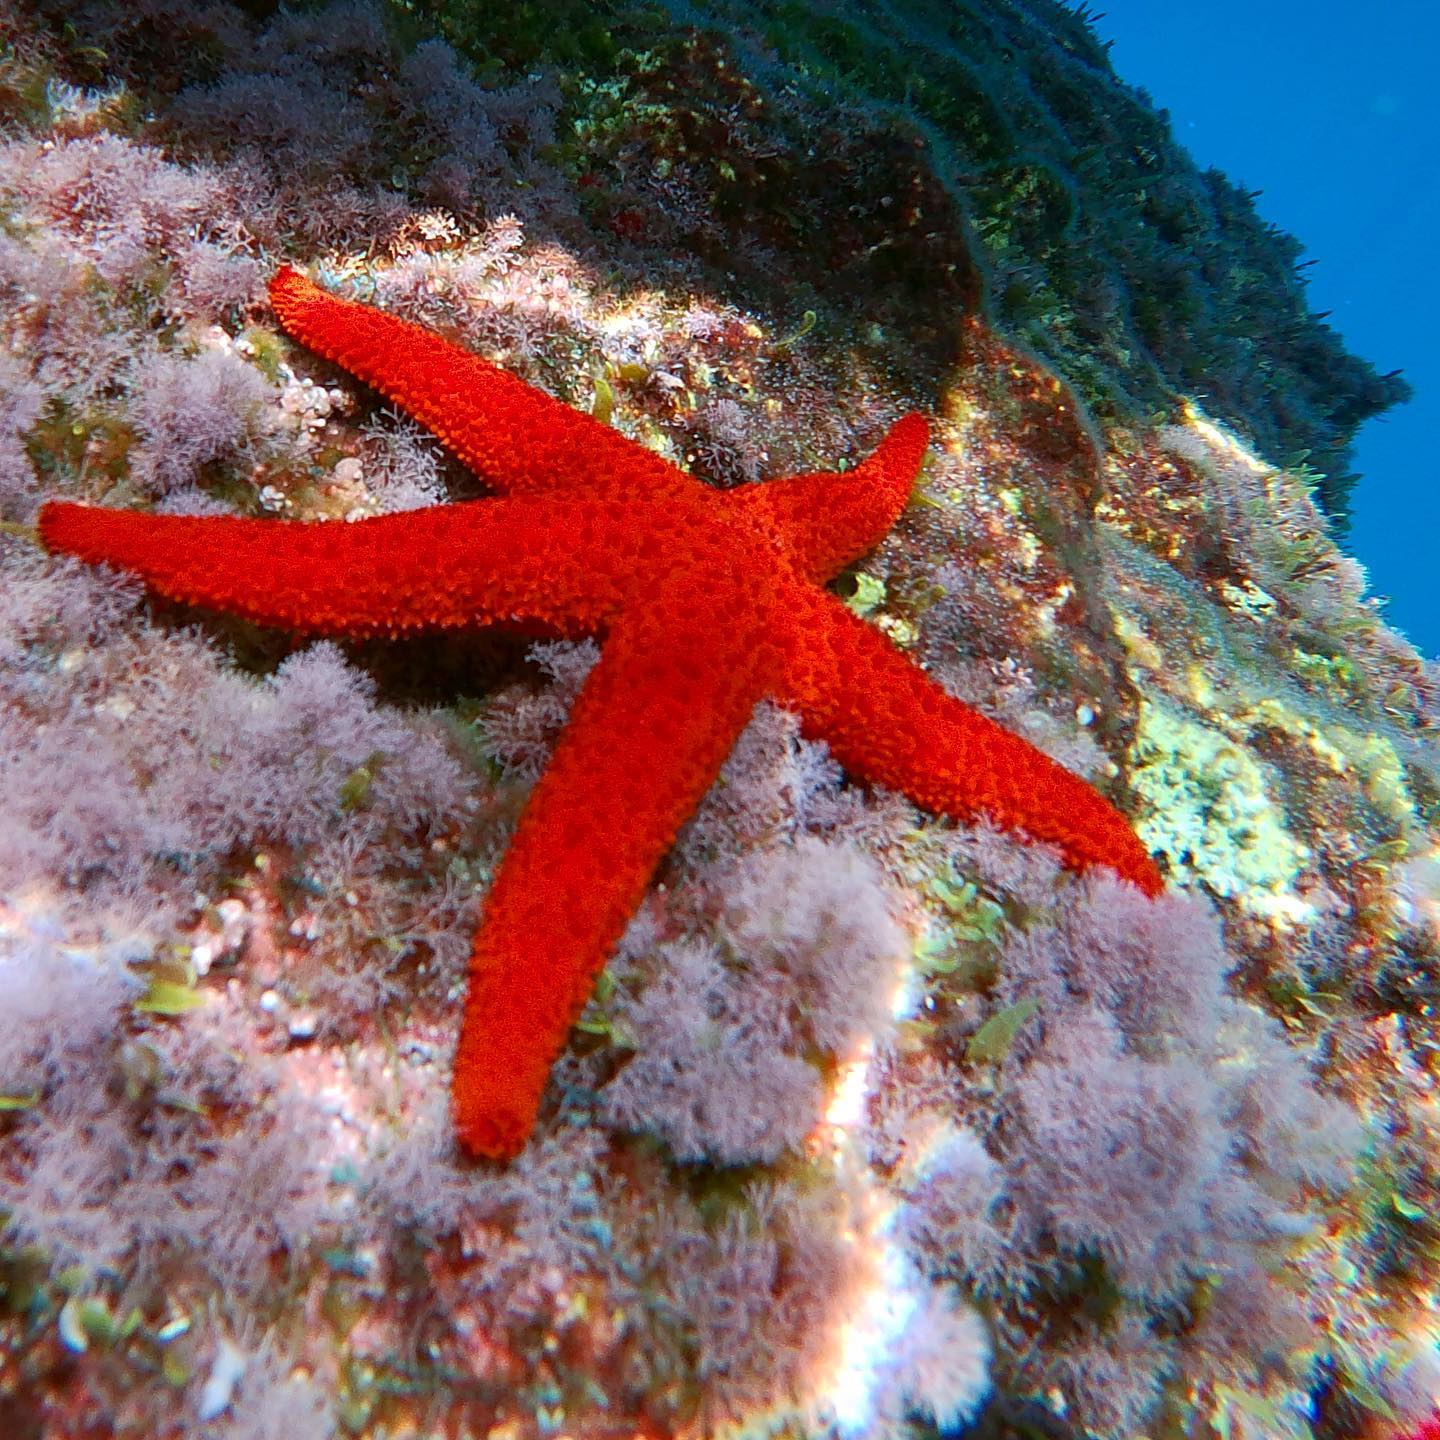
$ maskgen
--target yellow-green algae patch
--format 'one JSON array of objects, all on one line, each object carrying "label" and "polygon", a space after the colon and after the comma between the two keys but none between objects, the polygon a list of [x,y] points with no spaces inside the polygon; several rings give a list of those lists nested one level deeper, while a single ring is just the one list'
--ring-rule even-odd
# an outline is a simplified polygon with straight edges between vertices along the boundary
[{"label": "yellow-green algae patch", "polygon": [[1117,470],[1095,537],[1105,562],[1100,575],[1124,667],[1138,698],[1128,766],[1141,837],[1168,858],[1176,879],[1195,878],[1251,916],[1286,926],[1316,919],[1309,895],[1335,886],[1335,857],[1371,854],[1384,845],[1423,846],[1424,812],[1436,782],[1434,759],[1416,697],[1422,685],[1414,655],[1387,641],[1361,586],[1329,539],[1301,477],[1260,464],[1242,445],[1192,411],[1187,425],[1165,431],[1166,452],[1181,455],[1199,479],[1201,499],[1223,523],[1224,550],[1199,554],[1187,568],[1161,557],[1184,553],[1133,521],[1144,500],[1135,476]]},{"label": "yellow-green algae patch", "polygon": [[1294,893],[1294,884],[1310,852],[1287,831],[1283,812],[1270,796],[1277,785],[1272,769],[1219,729],[1200,722],[1162,701],[1142,701],[1129,755],[1132,785],[1138,804],[1135,827],[1148,848],[1169,858],[1172,874],[1189,873],[1204,881],[1213,892],[1264,918],[1294,923],[1311,918],[1313,908]]}]

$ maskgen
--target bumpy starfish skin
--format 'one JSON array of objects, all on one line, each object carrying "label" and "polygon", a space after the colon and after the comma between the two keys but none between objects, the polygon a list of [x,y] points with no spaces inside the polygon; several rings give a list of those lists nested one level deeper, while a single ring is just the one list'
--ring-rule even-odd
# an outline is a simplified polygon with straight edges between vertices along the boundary
[{"label": "bumpy starfish skin", "polygon": [[40,531],[49,549],[132,571],[165,596],[304,633],[353,636],[505,623],[570,635],[602,633],[605,645],[492,883],[476,941],[453,1081],[458,1139],[473,1153],[503,1159],[519,1151],[532,1131],[551,1064],[668,845],[712,782],[757,701],[768,695],[799,713],[805,734],[824,739],[852,777],[898,788],[927,809],[963,820],[982,817],[1058,847],[1070,867],[1106,866],[1152,895],[1162,890],[1161,876],[1124,817],[1098,793],[1030,745],[951,697],[881,634],[820,586],[880,540],[904,507],[928,446],[928,423],[916,414],[899,420],[868,460],[847,473],[801,475],[725,494],[712,491],[650,451],[425,329],[327,294],[287,267],[271,283],[271,302],[287,331],[417,416],[503,497],[343,523],[159,516],[52,502],[41,510]]}]

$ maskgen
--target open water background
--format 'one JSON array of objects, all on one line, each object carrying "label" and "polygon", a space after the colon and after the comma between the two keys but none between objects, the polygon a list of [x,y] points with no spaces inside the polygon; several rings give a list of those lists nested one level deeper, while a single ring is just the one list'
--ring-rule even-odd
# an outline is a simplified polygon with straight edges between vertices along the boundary
[{"label": "open water background", "polygon": [[1356,449],[1352,523],[1345,545],[1369,568],[1373,592],[1391,598],[1385,614],[1430,658],[1440,656],[1440,199],[1440,8],[1436,0],[1380,0],[1368,6],[1330,0],[1096,0],[1100,36],[1114,41],[1112,55],[1118,73],[1171,113],[1177,138],[1202,165],[1215,165],[1246,187],[1265,191],[1256,204],[1262,215],[1305,242],[1312,305],[1325,310],[1350,347],[1384,372],[1401,367],[1416,398],[1361,428]]}]

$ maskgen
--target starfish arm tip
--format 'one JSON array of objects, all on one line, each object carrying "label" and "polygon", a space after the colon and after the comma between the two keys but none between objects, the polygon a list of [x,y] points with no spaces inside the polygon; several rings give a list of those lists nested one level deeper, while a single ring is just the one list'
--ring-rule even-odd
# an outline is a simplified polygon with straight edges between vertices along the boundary
[{"label": "starfish arm tip", "polygon": [[525,1148],[533,1123],[518,1116],[503,1115],[491,1110],[464,1105],[460,1096],[455,1096],[455,1133],[460,1149],[473,1158],[505,1163],[513,1159]]},{"label": "starfish arm tip", "polygon": [[72,554],[83,560],[95,563],[109,560],[99,534],[108,512],[100,508],[75,502],[50,499],[42,504],[36,520],[36,530],[47,551],[53,555]]},{"label": "starfish arm tip", "polygon": [[[1158,899],[1164,894],[1166,886],[1164,877],[1153,857],[1141,848],[1135,855],[1107,860],[1097,860],[1097,864],[1109,866],[1123,880],[1135,886],[1151,899]],[[1124,812],[1116,811],[1123,817]]]},{"label": "starfish arm tip", "polygon": [[268,285],[269,293],[272,299],[300,294],[314,288],[313,284],[300,269],[287,263],[282,265],[271,278]]},{"label": "starfish arm tip", "polygon": [[928,418],[920,412],[910,412],[892,424],[868,459],[865,464],[878,474],[888,477],[896,484],[903,482],[907,487],[919,476],[931,438],[931,428]]}]

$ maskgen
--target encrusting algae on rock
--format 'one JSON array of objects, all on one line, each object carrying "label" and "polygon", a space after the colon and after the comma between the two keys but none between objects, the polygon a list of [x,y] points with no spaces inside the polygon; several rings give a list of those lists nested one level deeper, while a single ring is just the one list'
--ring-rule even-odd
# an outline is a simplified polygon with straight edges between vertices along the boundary
[{"label": "encrusting algae on rock", "polygon": [[[1435,1236],[1436,676],[1382,621],[1299,476],[1187,403],[1158,401],[1194,372],[1232,425],[1248,422],[1222,294],[1197,272],[1172,323],[1155,297],[1165,254],[1115,246],[1122,205],[1170,204],[1191,248],[1238,244],[1269,274],[1258,221],[1173,151],[1162,123],[1112,80],[1084,20],[1033,0],[1003,17],[960,5],[919,65],[913,110],[882,111],[889,22],[840,13],[823,44],[806,22],[640,32],[619,2],[600,26],[489,29],[483,18],[352,3],[255,20],[239,6],[113,8],[50,0],[3,27],[0,278],[0,760],[8,821],[0,836],[0,1414],[33,1435],[620,1435],[1388,1437],[1422,1424],[1430,1400]],[[204,599],[227,574],[267,620],[264,575],[294,533],[352,547],[554,497],[488,497],[412,424],[276,325],[263,285],[288,259],[332,295],[426,327],[585,419],[578,454],[630,456],[670,529],[634,529],[624,543],[666,551],[685,506],[820,536],[784,497],[891,475],[863,455],[897,415],[933,416],[923,470],[919,431],[894,471],[893,524],[816,556],[786,623],[814,639],[813,612],[892,678],[867,684],[844,654],[805,697],[737,684],[723,739],[612,925],[616,951],[593,987],[556,1003],[528,1141],[507,1165],[464,1159],[445,1098],[470,941],[618,638],[520,644],[487,635],[313,643],[146,596],[132,580],[44,552],[31,529],[99,561],[105,524],[134,526],[134,564],[192,565],[144,536],[233,536],[176,594]],[[917,776],[894,680],[1028,760],[1005,771],[1018,799],[989,813],[1061,849],[944,816]],[[557,891],[517,954],[603,876],[632,816],[618,783],[537,849],[525,885]],[[1033,775],[1066,774],[1135,847],[1126,873],[1167,883],[1153,899],[1042,831]],[[1334,342],[1269,371],[1317,452],[1339,457],[1346,436],[1322,398],[1340,373],[1378,405],[1390,392]],[[1125,149],[1054,168],[1104,122],[1151,145],[1154,201],[1091,175]],[[765,664],[766,642],[709,621],[691,646],[727,675]],[[844,133],[810,82],[864,37]],[[1125,343],[1082,305],[1102,265],[1137,327]],[[588,773],[652,752],[601,728]],[[990,66],[1002,40],[1035,103],[1023,113]],[[366,563],[404,589],[412,547],[385,544]],[[734,574],[735,614],[764,608],[759,566]],[[517,437],[517,465],[546,467],[533,428]],[[451,442],[462,405],[419,416]],[[675,721],[718,729],[704,698]]]}]

